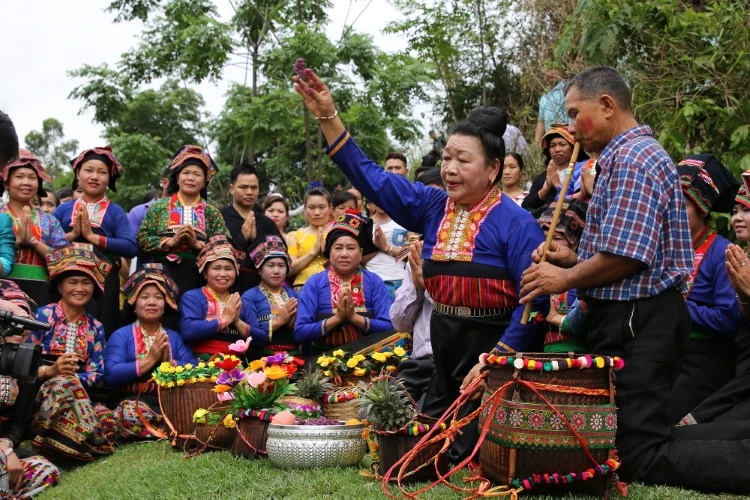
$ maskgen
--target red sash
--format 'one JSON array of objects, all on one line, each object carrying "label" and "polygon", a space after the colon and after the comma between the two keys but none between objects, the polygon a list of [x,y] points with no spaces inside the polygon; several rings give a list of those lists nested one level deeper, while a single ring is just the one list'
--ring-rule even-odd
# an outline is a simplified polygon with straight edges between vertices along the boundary
[{"label": "red sash", "polygon": [[709,228],[707,228],[698,240],[694,255],[694,264],[693,269],[687,280],[687,290],[683,297],[687,299],[693,288],[700,267],[713,242],[714,242],[718,234]]}]

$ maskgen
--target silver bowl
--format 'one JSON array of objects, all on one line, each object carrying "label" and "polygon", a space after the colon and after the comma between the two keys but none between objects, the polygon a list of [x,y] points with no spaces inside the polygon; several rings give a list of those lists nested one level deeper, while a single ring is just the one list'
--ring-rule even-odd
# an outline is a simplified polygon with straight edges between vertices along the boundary
[{"label": "silver bowl", "polygon": [[365,425],[286,425],[270,424],[268,428],[268,437],[266,446],[269,460],[275,465],[284,469],[347,466],[354,466],[361,462],[366,452],[367,446],[361,435]]}]

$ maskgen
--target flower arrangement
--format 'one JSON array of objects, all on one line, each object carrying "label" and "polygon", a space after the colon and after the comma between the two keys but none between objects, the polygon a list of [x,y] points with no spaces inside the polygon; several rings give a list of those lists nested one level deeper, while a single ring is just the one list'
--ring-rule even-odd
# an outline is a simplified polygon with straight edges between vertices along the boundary
[{"label": "flower arrangement", "polygon": [[198,408],[193,415],[192,419],[194,423],[201,424],[205,424],[217,426],[220,424],[227,428],[236,428],[236,422],[232,414],[225,411],[213,411],[203,408]]},{"label": "flower arrangement", "polygon": [[408,357],[405,349],[400,345],[393,348],[385,348],[367,355],[359,354],[351,354],[339,349],[332,352],[332,356],[322,355],[317,359],[317,365],[322,371],[324,376],[339,378],[345,375],[350,375],[361,377],[370,374],[377,374],[384,370],[389,373],[395,371],[400,362]]},{"label": "flower arrangement", "polygon": [[272,378],[277,379],[283,376],[291,377],[306,363],[303,359],[292,356],[285,352],[279,352],[271,356],[265,357],[249,362],[249,370],[255,372],[262,371]]},{"label": "flower arrangement", "polygon": [[152,378],[157,385],[166,388],[171,388],[201,382],[216,382],[218,377],[224,366],[228,366],[233,363],[239,364],[239,359],[233,356],[220,356],[217,359],[205,362],[200,362],[196,364],[175,365],[166,361],[161,363],[153,373]]}]

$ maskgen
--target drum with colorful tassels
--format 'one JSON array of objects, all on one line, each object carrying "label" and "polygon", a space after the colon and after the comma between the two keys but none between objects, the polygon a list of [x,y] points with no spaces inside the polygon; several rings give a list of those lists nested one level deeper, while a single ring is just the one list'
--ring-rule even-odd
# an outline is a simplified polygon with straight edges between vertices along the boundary
[{"label": "drum with colorful tassels", "polygon": [[622,359],[595,355],[569,355],[536,353],[510,355],[482,355],[489,372],[483,402],[494,401],[485,406],[479,417],[479,428],[489,426],[480,450],[480,465],[483,476],[497,483],[518,490],[537,493],[570,492],[603,495],[613,483],[614,472],[619,466],[615,450],[617,419],[613,370],[622,368]]}]

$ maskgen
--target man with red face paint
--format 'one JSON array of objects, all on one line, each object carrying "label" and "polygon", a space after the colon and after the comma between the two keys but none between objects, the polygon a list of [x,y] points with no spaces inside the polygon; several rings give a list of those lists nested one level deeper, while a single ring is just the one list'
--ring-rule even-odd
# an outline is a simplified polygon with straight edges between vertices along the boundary
[{"label": "man with red face paint", "polygon": [[[619,476],[624,480],[673,485],[702,490],[721,490],[750,493],[750,471],[746,466],[750,456],[750,430],[741,423],[703,424],[676,428],[668,413],[671,391],[690,327],[689,314],[682,296],[693,264],[692,242],[677,170],[665,150],[659,145],[648,126],[638,124],[631,111],[629,86],[613,68],[597,67],[581,71],[566,87],[566,110],[571,120],[570,129],[585,150],[598,154],[596,179],[578,255],[554,243],[545,263],[532,265],[523,275],[522,302],[528,302],[537,296],[577,288],[579,300],[588,305],[588,342],[593,353],[623,357],[626,366],[617,375],[618,432],[617,445],[622,463]],[[542,247],[535,252],[534,260],[539,263]]]}]

